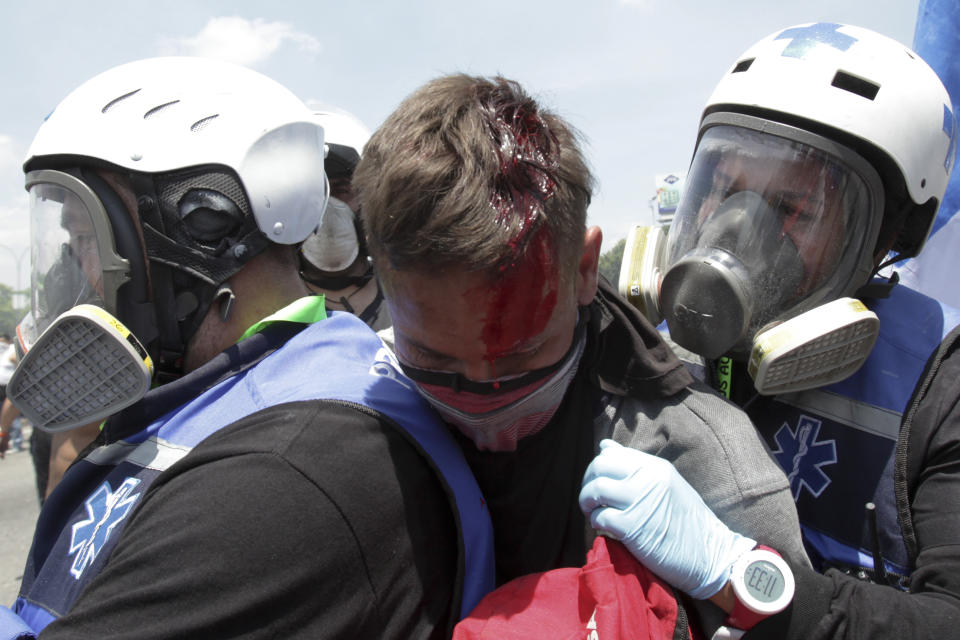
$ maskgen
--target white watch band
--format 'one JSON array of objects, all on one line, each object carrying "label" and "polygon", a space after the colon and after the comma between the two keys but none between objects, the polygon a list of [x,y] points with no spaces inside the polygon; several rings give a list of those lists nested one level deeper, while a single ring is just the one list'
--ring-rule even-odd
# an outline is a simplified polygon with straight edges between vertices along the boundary
[{"label": "white watch band", "polygon": [[732,627],[724,626],[720,626],[716,631],[711,638],[711,640],[738,640],[746,633],[743,630]]}]

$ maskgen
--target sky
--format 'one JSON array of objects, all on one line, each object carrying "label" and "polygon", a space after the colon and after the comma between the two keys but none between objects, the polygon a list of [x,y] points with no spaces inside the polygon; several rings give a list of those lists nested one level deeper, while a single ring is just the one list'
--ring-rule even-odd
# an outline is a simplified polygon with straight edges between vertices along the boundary
[{"label": "sky", "polygon": [[797,24],[816,21],[847,23],[872,29],[911,45],[919,0],[812,0],[781,3],[764,0],[571,0],[387,1],[274,0],[270,2],[193,0],[88,0],[84,2],[48,1],[6,4],[0,23],[0,88],[0,283],[16,288],[29,288],[29,225],[21,165],[38,126],[68,92],[101,71],[136,59],[164,55],[193,55],[221,58],[249,66],[281,82],[312,107],[349,111],[374,130],[405,96],[430,79],[448,73],[503,76],[520,82],[536,99],[576,127],[583,134],[585,154],[599,183],[587,219],[604,230],[604,252],[625,236],[630,225],[651,223],[656,174],[684,171],[693,151],[701,111],[715,84],[749,45],[776,31]]}]

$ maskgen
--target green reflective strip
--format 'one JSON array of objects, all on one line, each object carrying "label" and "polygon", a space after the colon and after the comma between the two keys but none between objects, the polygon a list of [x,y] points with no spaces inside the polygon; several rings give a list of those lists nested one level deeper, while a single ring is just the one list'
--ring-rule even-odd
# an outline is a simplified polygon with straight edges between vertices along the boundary
[{"label": "green reflective strip", "polygon": [[325,299],[324,295],[311,295],[299,299],[251,326],[241,337],[239,341],[261,331],[266,327],[277,322],[293,322],[305,324],[312,324],[326,319]]},{"label": "green reflective strip", "polygon": [[716,367],[717,388],[726,398],[730,398],[731,389],[732,367],[732,359],[728,356],[723,356],[717,360]]}]

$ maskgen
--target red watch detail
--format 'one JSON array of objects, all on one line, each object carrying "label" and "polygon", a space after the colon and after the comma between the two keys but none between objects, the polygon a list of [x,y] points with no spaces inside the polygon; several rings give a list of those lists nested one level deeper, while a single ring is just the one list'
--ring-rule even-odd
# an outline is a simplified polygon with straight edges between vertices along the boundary
[{"label": "red watch detail", "polygon": [[739,599],[735,599],[735,605],[727,619],[725,624],[745,631],[750,629],[757,624],[771,615],[753,612],[742,604]]}]

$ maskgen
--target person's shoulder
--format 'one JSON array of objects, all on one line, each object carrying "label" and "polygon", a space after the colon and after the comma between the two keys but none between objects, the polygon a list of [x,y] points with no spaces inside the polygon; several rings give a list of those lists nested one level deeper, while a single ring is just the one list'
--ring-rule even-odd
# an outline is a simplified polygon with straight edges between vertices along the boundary
[{"label": "person's shoulder", "polygon": [[[915,389],[904,420],[909,420],[912,438],[921,437],[925,439],[933,432],[938,430],[944,422],[956,423],[960,427],[960,386],[956,383],[960,375],[960,326],[957,326],[948,334],[939,347],[929,358],[924,373]],[[916,404],[915,414],[909,409],[912,404]],[[960,433],[954,429],[953,433]]]},{"label": "person's shoulder", "polygon": [[[262,442],[256,442],[253,431],[232,431],[229,426],[212,441],[203,441],[152,484],[124,531],[105,573],[88,600],[96,604],[115,597],[129,606],[111,609],[106,619],[134,610],[175,615],[173,636],[186,637],[201,629],[234,629],[249,621],[269,637],[347,637],[352,631],[361,637],[422,637],[386,630],[419,624],[431,628],[438,623],[450,599],[456,562],[456,538],[438,523],[407,522],[402,492],[391,488],[395,476],[381,459],[361,468],[358,455],[331,442],[327,450],[314,446],[317,441],[286,437],[297,429],[275,427],[284,418],[310,416],[296,407],[259,416]],[[135,586],[151,575],[165,575],[161,590],[175,584],[175,592],[143,601]],[[258,613],[235,611],[236,598],[260,604]],[[421,576],[443,576],[447,582],[423,585]],[[428,596],[436,613],[432,620],[421,611]],[[202,602],[189,605],[190,593],[208,593]],[[426,541],[437,544],[448,553],[431,555]],[[445,513],[425,496],[423,508]],[[343,462],[327,472],[323,471],[339,455]],[[318,424],[307,419],[305,433]],[[185,606],[186,613],[176,617],[176,608]],[[222,617],[232,611],[233,621]],[[353,467],[353,476],[343,473]]]},{"label": "person's shoulder", "polygon": [[605,415],[614,417],[614,433],[621,431],[630,437],[621,443],[649,451],[646,441],[651,440],[662,442],[664,446],[677,448],[685,452],[716,456],[718,452],[725,453],[725,459],[734,459],[745,453],[752,455],[763,450],[761,439],[748,415],[741,409],[703,382],[695,379],[682,393],[658,400],[606,395]]},{"label": "person's shoulder", "polygon": [[[265,409],[223,429],[214,442],[202,442],[193,453],[203,455],[202,447],[218,456],[234,453],[254,459],[253,476],[244,483],[259,483],[277,492],[294,495],[300,511],[327,514],[336,522],[318,524],[313,540],[328,544],[323,532],[328,531],[340,541],[339,553],[356,557],[381,607],[399,607],[388,618],[388,626],[410,619],[423,626],[445,618],[453,589],[457,564],[458,532],[452,504],[440,476],[425,455],[394,422],[372,410],[338,400],[319,399],[294,402]],[[269,506],[270,511],[289,509],[290,499]],[[291,522],[285,512],[280,520]]]},{"label": "person's shoulder", "polygon": [[625,398],[617,398],[615,410],[609,412],[618,416],[613,426],[613,437],[622,444],[658,455],[671,461],[685,477],[701,491],[707,491],[718,504],[780,491],[788,486],[781,470],[770,457],[761,437],[747,414],[704,383],[695,380],[682,395],[652,408],[649,402]]},{"label": "person's shoulder", "polygon": [[360,457],[365,451],[389,456],[388,447],[415,450],[399,427],[375,410],[351,402],[334,399],[317,398],[283,403],[265,408],[240,419],[222,429],[201,443],[198,448],[209,450],[222,449],[233,451],[268,452],[281,457],[293,464],[308,464],[312,468],[318,452],[335,454],[339,458]]},{"label": "person's shoulder", "polygon": [[[954,372],[960,374],[960,325],[957,325],[947,334],[942,343],[939,351],[942,356],[942,363],[941,367],[947,371]],[[960,386],[954,385],[959,393],[960,391]],[[956,378],[952,379],[955,383]]]},{"label": "person's shoulder", "polygon": [[[726,433],[730,432],[735,433],[745,430],[753,430],[752,422],[743,410],[705,382],[695,377],[680,393],[658,399],[646,398],[614,397],[611,393],[606,396],[608,404],[617,403],[623,410],[629,407],[632,412],[655,413],[654,420],[668,417],[675,421],[681,415],[684,419],[675,426],[681,427],[687,425],[698,430],[707,427],[711,432]],[[657,403],[660,408],[650,408]]]},{"label": "person's shoulder", "polygon": [[326,399],[313,399],[286,403],[264,409],[228,425],[198,445],[190,456],[197,463],[226,456],[266,454],[281,460],[288,468],[338,502],[358,501],[368,510],[389,509],[392,501],[403,501],[403,495],[443,496],[442,481],[426,457],[402,428],[376,411],[345,401]]}]

